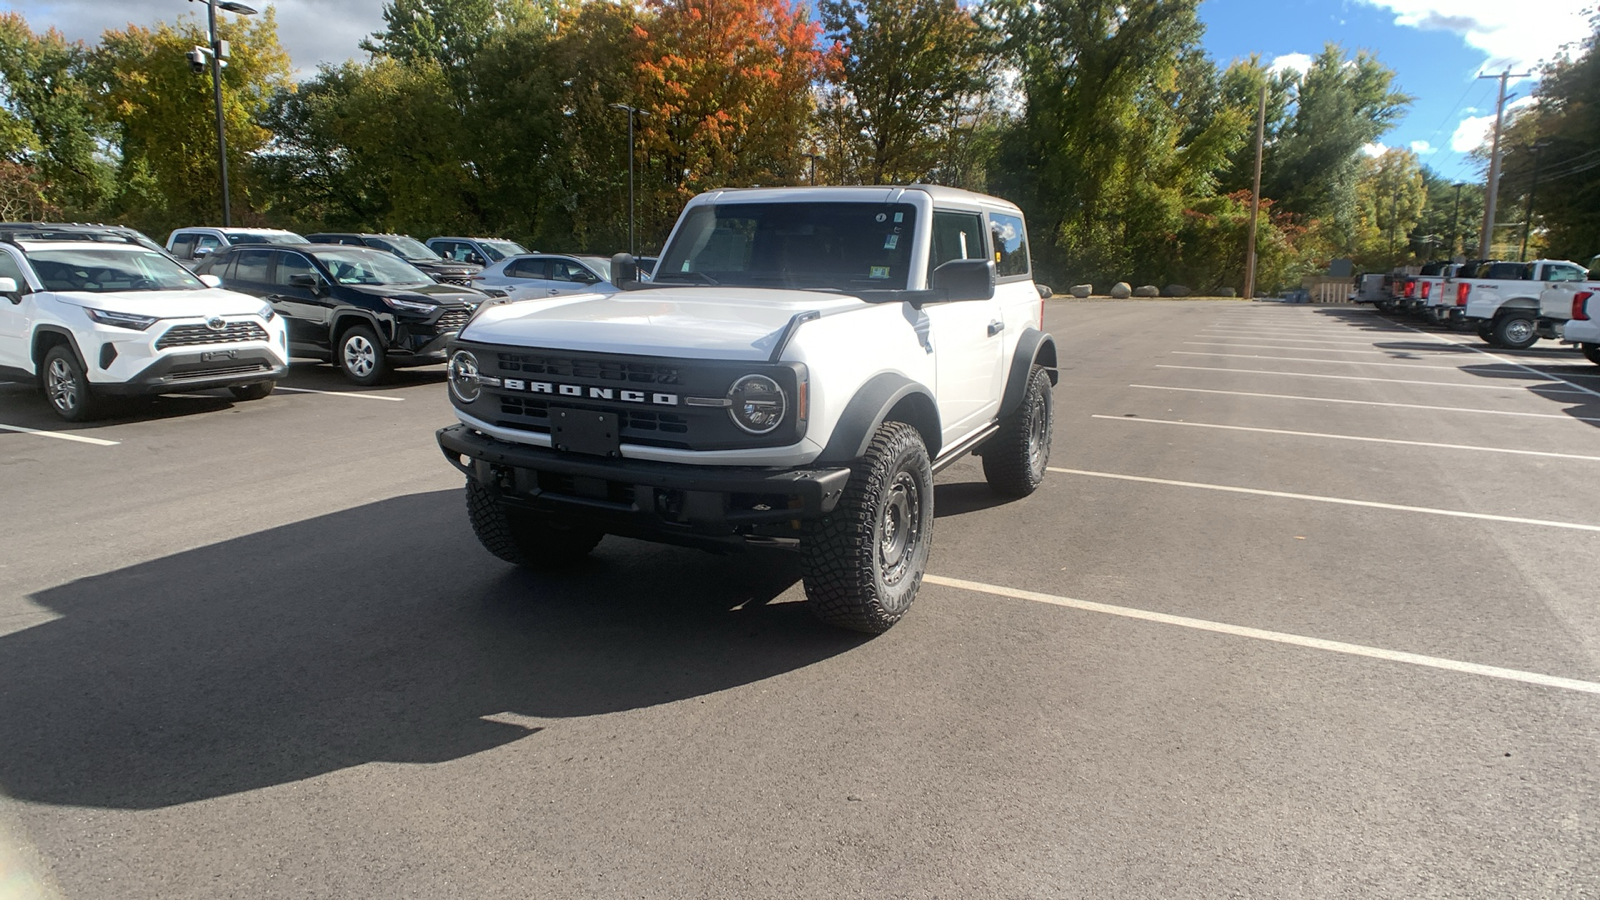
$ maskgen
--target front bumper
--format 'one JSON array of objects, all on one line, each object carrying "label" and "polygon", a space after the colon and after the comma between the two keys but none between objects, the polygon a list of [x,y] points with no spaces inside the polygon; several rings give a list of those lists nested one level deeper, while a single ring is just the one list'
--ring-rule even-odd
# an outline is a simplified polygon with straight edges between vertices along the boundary
[{"label": "front bumper", "polygon": [[[288,365],[269,348],[225,348],[221,351],[213,349],[166,353],[130,379],[114,383],[90,382],[95,393],[115,396],[148,395],[193,390],[203,390],[256,383],[283,378],[288,374]],[[232,355],[222,359],[205,357],[223,351]]]},{"label": "front bumper", "polygon": [[675,535],[728,536],[755,533],[755,528],[820,518],[833,511],[851,474],[848,466],[780,469],[678,464],[577,455],[498,440],[458,424],[438,430],[437,440],[448,461],[471,479],[500,491],[505,502],[594,522],[613,533],[668,540]]}]

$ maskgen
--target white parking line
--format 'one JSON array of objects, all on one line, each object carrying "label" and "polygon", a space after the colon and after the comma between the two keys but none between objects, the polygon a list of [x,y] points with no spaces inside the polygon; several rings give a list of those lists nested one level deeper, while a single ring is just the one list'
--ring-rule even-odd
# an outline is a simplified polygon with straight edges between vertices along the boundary
[{"label": "white parking line", "polygon": [[1266,393],[1137,384],[1129,384],[1134,388],[1280,399],[1330,403],[1473,413],[1539,418],[1562,419],[1585,422],[1600,422],[1598,418],[1590,418],[1554,413],[1537,413],[1401,403],[1301,396]]},{"label": "white parking line", "polygon": [[1234,354],[1198,351],[1169,351],[1174,355],[1192,355],[1212,357],[1304,362],[1366,366],[1437,369],[1464,372],[1463,368],[1451,365],[1437,365],[1425,363],[1393,363],[1311,358],[1285,357],[1254,354]]},{"label": "white parking line", "polygon": [[1406,332],[1358,333],[1345,330],[1288,331],[1248,328],[1220,327],[1209,327],[1201,330],[1202,334],[1210,335],[1215,334],[1260,337],[1274,337],[1293,338],[1297,337],[1334,338],[1341,341],[1384,339],[1387,335],[1406,336]]},{"label": "white parking line", "polygon": [[1600,462],[1600,456],[1467,445],[1312,432],[1160,419],[1094,414],[1090,418],[1127,422],[1171,425],[1340,440],[1392,444],[1447,449],[1488,452]]},{"label": "white parking line", "polygon": [[[1370,349],[1366,350],[1295,346],[1287,347],[1277,344],[1237,342],[1226,340],[1210,340],[1208,341],[1184,341],[1183,345],[1194,345],[1240,347],[1292,350],[1300,352],[1325,352],[1352,353],[1387,356],[1393,358],[1395,351]],[[1460,356],[1461,352],[1440,350],[1438,351],[1409,349],[1401,352],[1409,353]]]},{"label": "white parking line", "polygon": [[121,442],[87,437],[72,434],[35,429],[19,426],[0,424],[0,430],[13,432],[88,444],[98,446],[115,446]]},{"label": "white parking line", "polygon": [[1167,625],[1348,655],[1387,661],[1592,694],[1600,694],[1600,683],[1431,656],[1267,630],[1096,602],[928,574],[924,576],[924,582],[944,587]]},{"label": "white parking line", "polygon": [[277,386],[274,391],[315,394],[362,399],[378,400],[392,402],[403,402],[404,398],[351,391],[328,391]]},{"label": "white parking line", "polygon": [[1526,365],[1468,344],[1463,344],[1450,339],[1408,326],[1404,326],[1417,333],[1450,346],[1465,349],[1493,359],[1502,364],[1511,366],[1562,381],[1581,392],[1600,398],[1600,392],[1566,380],[1552,374],[1539,372]]},{"label": "white parking line", "polygon": [[[1282,376],[1378,382],[1388,384],[1424,385],[1487,390],[1501,390],[1535,386],[1521,383],[1513,384],[1503,381],[1498,384],[1470,383],[1458,383],[1418,380],[1395,379],[1391,378],[1273,371],[1269,370],[1251,370],[1217,367],[1186,366],[1159,364],[1155,368]],[[1583,391],[1551,388],[1549,393],[1584,393]],[[1541,384],[1554,383],[1545,379]],[[1530,381],[1534,379],[1518,379],[1522,381]]]},{"label": "white parking line", "polygon": [[1567,522],[1395,504],[1373,501],[1267,490],[1226,485],[1181,481],[1140,476],[1064,468],[1048,467],[1051,472],[1101,478],[1278,498],[1299,500],[1470,519],[1586,531],[1600,533],[1600,525]]}]

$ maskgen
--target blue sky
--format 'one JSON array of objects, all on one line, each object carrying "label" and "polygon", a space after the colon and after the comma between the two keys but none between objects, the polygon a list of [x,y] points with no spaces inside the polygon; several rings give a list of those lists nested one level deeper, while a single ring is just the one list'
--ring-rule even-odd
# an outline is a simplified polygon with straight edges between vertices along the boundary
[{"label": "blue sky", "polygon": [[[1463,155],[1485,135],[1493,115],[1495,82],[1475,76],[1510,65],[1518,72],[1556,53],[1562,44],[1580,40],[1589,32],[1582,8],[1596,0],[1202,0],[1200,14],[1207,27],[1204,45],[1221,66],[1256,52],[1266,61],[1290,66],[1319,52],[1326,41],[1335,41],[1350,51],[1365,48],[1397,72],[1397,85],[1416,99],[1403,121],[1381,140],[1387,146],[1411,147],[1447,179],[1477,180],[1477,168]],[[382,0],[275,0],[282,40],[302,74],[311,74],[318,63],[360,56],[358,40],[380,27]],[[35,28],[55,26],[71,37],[95,41],[103,30],[133,22],[145,24],[203,10],[201,6],[177,0],[0,0],[0,7],[21,11]],[[1524,81],[1512,88],[1525,99],[1532,84]]]},{"label": "blue sky", "polygon": [[[1396,72],[1398,88],[1416,98],[1404,119],[1380,141],[1387,146],[1409,147],[1419,152],[1422,161],[1452,180],[1478,180],[1479,170],[1465,155],[1492,126],[1498,80],[1476,78],[1483,72],[1528,71],[1537,60],[1553,56],[1564,43],[1582,40],[1589,32],[1582,7],[1593,0],[1323,0],[1204,0],[1199,13],[1207,28],[1203,44],[1220,66],[1257,52],[1265,62],[1301,67],[1330,40],[1348,51],[1367,50]],[[1509,89],[1525,102],[1533,83],[1525,80]]]}]

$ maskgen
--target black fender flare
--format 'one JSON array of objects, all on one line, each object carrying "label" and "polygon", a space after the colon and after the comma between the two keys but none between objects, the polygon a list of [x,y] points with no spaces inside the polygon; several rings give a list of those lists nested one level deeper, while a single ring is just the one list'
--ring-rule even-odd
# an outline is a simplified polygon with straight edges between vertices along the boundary
[{"label": "black fender flare", "polygon": [[847,405],[833,429],[827,444],[814,464],[819,465],[844,465],[859,459],[865,452],[873,436],[892,411],[903,403],[908,403],[909,423],[921,433],[930,458],[937,458],[941,441],[941,429],[937,405],[930,389],[898,373],[885,372],[874,376],[862,385]]},{"label": "black fender flare", "polygon": [[358,319],[372,327],[374,331],[385,343],[386,347],[394,342],[394,333],[392,322],[387,326],[373,312],[357,307],[344,307],[335,310],[331,318],[329,330],[330,350],[337,350],[335,336],[341,334],[343,324],[350,319]]},{"label": "black fender flare", "polygon": [[1031,327],[1025,329],[1019,340],[1010,365],[1007,382],[998,414],[1002,417],[1009,414],[1020,406],[1027,390],[1028,379],[1033,366],[1037,364],[1045,367],[1052,385],[1059,384],[1058,361],[1056,347],[1052,336]]},{"label": "black fender flare", "polygon": [[45,333],[64,337],[76,355],[79,363],[87,372],[89,363],[72,332],[64,327],[53,325],[40,325],[35,329],[30,344],[29,351],[36,375],[42,360],[42,354],[40,350],[40,335]]}]

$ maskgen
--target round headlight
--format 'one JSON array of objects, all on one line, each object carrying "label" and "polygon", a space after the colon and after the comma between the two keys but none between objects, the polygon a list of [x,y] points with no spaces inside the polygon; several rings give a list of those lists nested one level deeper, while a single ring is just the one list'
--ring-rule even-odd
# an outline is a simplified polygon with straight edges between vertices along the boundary
[{"label": "round headlight", "polygon": [[481,385],[478,362],[473,354],[465,350],[459,350],[452,356],[448,370],[448,381],[451,392],[462,403],[469,404],[478,399],[481,393]]},{"label": "round headlight", "polygon": [[748,433],[762,435],[770,433],[780,425],[787,411],[788,399],[785,393],[775,380],[767,376],[751,374],[743,377],[734,383],[728,394],[730,402],[729,413],[735,424]]}]

